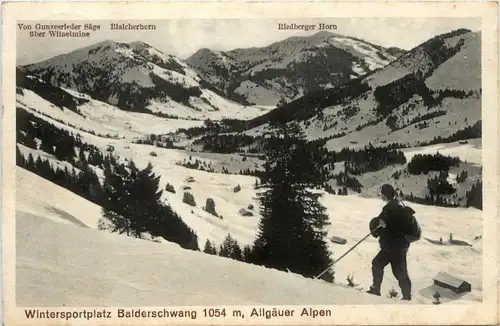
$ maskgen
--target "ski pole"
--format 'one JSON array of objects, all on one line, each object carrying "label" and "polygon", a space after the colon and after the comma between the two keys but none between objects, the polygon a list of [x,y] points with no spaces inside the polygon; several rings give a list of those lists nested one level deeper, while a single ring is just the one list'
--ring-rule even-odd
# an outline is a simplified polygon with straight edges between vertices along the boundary
[{"label": "ski pole", "polygon": [[[340,257],[333,262],[330,266],[317,276],[314,278],[316,279],[320,278],[322,276],[333,267],[333,266],[350,252],[362,242],[366,239],[371,235],[373,231],[372,231],[365,236],[365,237],[360,240],[352,247]],[[377,226],[377,228],[375,230],[379,228]]]}]

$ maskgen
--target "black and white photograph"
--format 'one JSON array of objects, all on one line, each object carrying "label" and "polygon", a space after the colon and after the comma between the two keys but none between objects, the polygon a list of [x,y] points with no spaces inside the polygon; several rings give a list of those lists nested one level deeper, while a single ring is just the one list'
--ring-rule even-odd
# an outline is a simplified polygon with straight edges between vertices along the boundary
[{"label": "black and white photograph", "polygon": [[[482,35],[484,26],[480,17],[336,17],[333,11],[331,17],[215,19],[74,19],[16,20],[15,25],[15,107],[9,108],[15,121],[15,165],[10,172],[15,181],[15,305],[23,308],[24,321],[50,322],[49,307],[120,307],[118,317],[180,317],[183,322],[232,312],[217,308],[209,313],[193,310],[189,306],[275,306],[248,310],[242,318],[261,323],[293,314],[313,322],[322,317],[333,318],[331,309],[314,309],[315,305],[416,305],[439,306],[483,304],[486,285],[483,280],[485,252],[483,203],[484,181],[494,176],[483,174],[484,120]],[[137,313],[134,307],[170,307]],[[277,309],[280,305],[297,306],[294,312]]]}]

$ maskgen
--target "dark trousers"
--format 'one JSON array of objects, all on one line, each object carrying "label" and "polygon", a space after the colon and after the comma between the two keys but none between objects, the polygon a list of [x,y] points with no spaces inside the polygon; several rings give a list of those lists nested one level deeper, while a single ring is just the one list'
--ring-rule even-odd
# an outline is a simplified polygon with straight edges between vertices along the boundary
[{"label": "dark trousers", "polygon": [[408,249],[404,248],[388,249],[382,248],[381,250],[372,261],[373,284],[372,289],[379,293],[380,291],[384,273],[384,269],[390,262],[392,271],[399,284],[404,299],[411,299],[411,282],[408,275],[406,258]]}]

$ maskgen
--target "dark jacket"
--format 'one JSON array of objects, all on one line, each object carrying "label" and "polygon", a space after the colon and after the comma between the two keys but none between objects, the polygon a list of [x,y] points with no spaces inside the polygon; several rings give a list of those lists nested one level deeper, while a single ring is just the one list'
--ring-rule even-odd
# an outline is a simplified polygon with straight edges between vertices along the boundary
[{"label": "dark jacket", "polygon": [[[415,213],[411,208],[406,206],[395,198],[384,206],[380,215],[374,218],[370,222],[370,230],[374,237],[378,237],[381,248],[389,249],[404,248],[409,248],[410,244],[405,238],[405,234],[409,234],[412,229],[412,225],[411,214]],[[380,219],[384,220],[386,224],[386,227],[375,230],[378,225]],[[410,214],[405,210],[409,210]]]}]

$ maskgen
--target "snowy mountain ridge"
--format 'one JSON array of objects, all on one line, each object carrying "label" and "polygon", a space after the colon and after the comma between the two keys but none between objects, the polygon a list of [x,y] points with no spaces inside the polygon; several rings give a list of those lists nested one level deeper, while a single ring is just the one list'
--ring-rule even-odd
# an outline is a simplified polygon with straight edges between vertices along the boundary
[{"label": "snowy mountain ridge", "polygon": [[[392,144],[402,144],[406,146],[415,146],[419,143],[431,142],[439,137],[444,138],[451,137],[464,128],[474,128],[481,122],[481,65],[480,44],[481,34],[465,30],[459,30],[438,36],[423,43],[386,66],[331,90],[320,90],[288,103],[250,121],[249,134],[261,134],[271,122],[296,120],[300,121],[309,139],[325,139],[329,149],[340,149],[347,145],[352,148],[359,148],[371,144],[378,146],[386,146]],[[481,137],[479,132],[472,138]]]},{"label": "snowy mountain ridge", "polygon": [[382,68],[394,60],[405,51],[398,49],[387,49],[356,38],[344,36],[328,32],[319,32],[313,35],[301,37],[291,37],[264,47],[257,48],[237,49],[229,51],[217,51],[205,48],[200,50],[186,60],[207,82],[213,85],[229,97],[239,101],[264,105],[275,105],[282,96],[287,100],[295,99],[315,89],[332,88],[374,70]]},{"label": "snowy mountain ridge", "polygon": [[202,119],[232,116],[246,110],[243,106],[220,96],[204,84],[200,77],[186,63],[173,55],[165,54],[143,42],[122,43],[111,41],[105,41],[37,63],[20,67],[27,75],[31,75],[53,86],[70,89],[90,96],[95,99],[112,105],[126,111],[130,111],[156,114],[165,117]]}]

